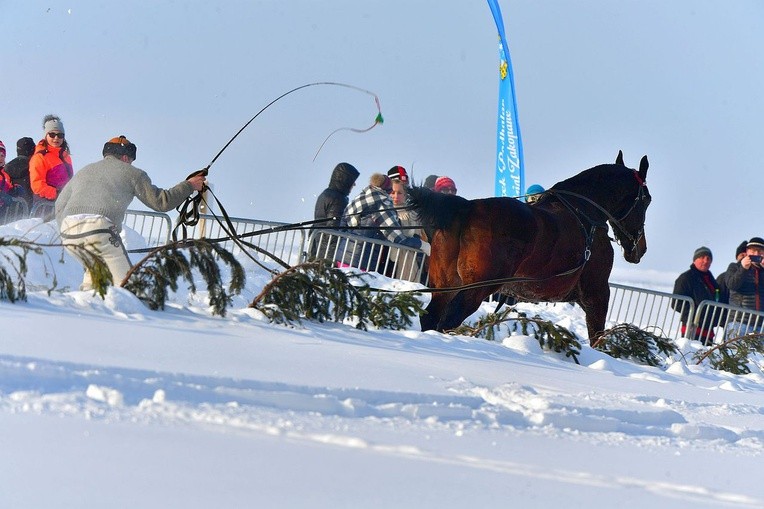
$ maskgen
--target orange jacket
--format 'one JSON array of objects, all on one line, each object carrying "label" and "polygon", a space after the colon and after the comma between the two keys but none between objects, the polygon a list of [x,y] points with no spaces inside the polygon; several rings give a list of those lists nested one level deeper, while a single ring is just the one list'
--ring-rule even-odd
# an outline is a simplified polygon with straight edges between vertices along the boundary
[{"label": "orange jacket", "polygon": [[34,194],[49,200],[55,200],[59,192],[73,176],[73,168],[70,154],[65,150],[47,145],[43,139],[37,144],[35,152],[29,162],[30,185]]}]

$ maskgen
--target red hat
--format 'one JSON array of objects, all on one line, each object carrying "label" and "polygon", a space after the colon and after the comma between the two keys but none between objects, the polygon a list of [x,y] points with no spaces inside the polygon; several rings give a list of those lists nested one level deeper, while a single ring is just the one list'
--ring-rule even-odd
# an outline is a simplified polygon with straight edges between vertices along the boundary
[{"label": "red hat", "polygon": [[392,180],[399,180],[403,182],[408,182],[408,176],[406,171],[404,167],[400,166],[393,166],[387,173],[388,177]]},{"label": "red hat", "polygon": [[446,176],[441,176],[435,181],[434,188],[435,192],[441,192],[445,190],[453,190],[455,193],[457,189],[453,180]]},{"label": "red hat", "polygon": [[0,151],[4,152],[2,153],[7,153],[6,150],[6,148],[2,141],[0,141]]}]

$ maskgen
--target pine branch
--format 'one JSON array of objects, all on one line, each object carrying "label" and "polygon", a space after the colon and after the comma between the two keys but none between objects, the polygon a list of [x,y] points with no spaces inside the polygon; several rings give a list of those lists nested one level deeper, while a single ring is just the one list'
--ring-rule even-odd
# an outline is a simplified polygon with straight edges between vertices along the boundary
[{"label": "pine branch", "polygon": [[657,366],[662,365],[666,360],[659,355],[667,357],[678,352],[676,347],[670,339],[660,334],[641,329],[631,324],[624,323],[604,331],[595,337],[591,346],[615,358],[630,358],[642,364]]},{"label": "pine branch", "polygon": [[692,357],[698,365],[707,359],[713,369],[725,371],[736,374],[749,374],[751,371],[748,365],[750,361],[751,356],[757,354],[764,354],[764,333],[752,333],[744,335],[736,336],[728,339],[719,344],[713,345],[706,349],[700,350]]},{"label": "pine branch", "polygon": [[361,280],[367,275],[347,273],[333,267],[333,261],[320,259],[303,263],[275,275],[248,307],[260,310],[273,322],[287,324],[300,321],[304,318],[321,322],[328,321],[342,322],[347,319],[353,319],[357,321],[356,327],[363,330],[370,324],[379,328],[401,329],[412,325],[412,317],[420,314],[423,310],[419,301],[414,294],[406,293],[376,293],[366,284],[356,285],[352,282]]},{"label": "pine branch", "polygon": [[518,332],[523,335],[532,335],[538,340],[541,347],[546,350],[552,350],[558,353],[565,353],[566,357],[571,357],[577,365],[581,346],[574,334],[564,327],[552,323],[537,316],[529,319],[525,313],[518,312],[515,307],[508,307],[499,314],[489,313],[482,317],[474,324],[464,324],[447,333],[466,335],[476,337],[482,337],[488,340],[494,340],[502,325],[506,324],[509,333]]},{"label": "pine branch", "polygon": [[[230,252],[214,243],[201,239],[173,243],[156,248],[150,252],[129,271],[120,285],[132,292],[152,309],[164,309],[170,291],[178,291],[178,280],[182,278],[187,282],[191,293],[196,293],[193,269],[197,269],[206,283],[213,314],[225,316],[227,307],[232,303],[232,294],[239,294],[245,285],[245,272],[241,265]],[[231,268],[231,280],[226,290],[219,265],[221,261]],[[189,254],[188,260],[181,250],[187,250]]]}]

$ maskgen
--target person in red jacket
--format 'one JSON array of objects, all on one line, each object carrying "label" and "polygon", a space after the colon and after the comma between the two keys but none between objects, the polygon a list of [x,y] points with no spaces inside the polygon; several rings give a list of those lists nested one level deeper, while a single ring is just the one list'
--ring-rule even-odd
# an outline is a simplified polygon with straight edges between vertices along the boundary
[{"label": "person in red jacket", "polygon": [[34,204],[45,203],[53,203],[64,186],[73,176],[73,166],[69,151],[69,145],[65,137],[64,125],[60,118],[54,115],[45,115],[43,122],[44,138],[37,144],[34,155],[30,159],[29,168],[31,189],[34,195],[33,200]]}]

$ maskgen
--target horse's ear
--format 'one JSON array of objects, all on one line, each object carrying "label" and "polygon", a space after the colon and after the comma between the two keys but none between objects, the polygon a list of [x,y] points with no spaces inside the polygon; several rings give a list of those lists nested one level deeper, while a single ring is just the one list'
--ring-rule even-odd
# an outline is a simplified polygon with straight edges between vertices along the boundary
[{"label": "horse's ear", "polygon": [[646,180],[646,175],[649,165],[648,159],[646,155],[641,159],[639,168],[638,173],[643,182]]},{"label": "horse's ear", "polygon": [[622,149],[621,151],[620,149],[616,159],[615,164],[621,165],[625,166],[625,162],[624,164]]}]

